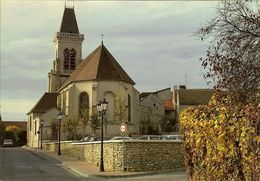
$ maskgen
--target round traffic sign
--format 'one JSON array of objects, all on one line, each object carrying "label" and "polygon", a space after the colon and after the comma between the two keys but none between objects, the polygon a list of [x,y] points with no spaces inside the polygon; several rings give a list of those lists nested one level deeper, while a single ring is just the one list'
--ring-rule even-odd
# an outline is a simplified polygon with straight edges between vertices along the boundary
[{"label": "round traffic sign", "polygon": [[127,125],[123,123],[120,125],[120,131],[123,133],[127,131]]}]

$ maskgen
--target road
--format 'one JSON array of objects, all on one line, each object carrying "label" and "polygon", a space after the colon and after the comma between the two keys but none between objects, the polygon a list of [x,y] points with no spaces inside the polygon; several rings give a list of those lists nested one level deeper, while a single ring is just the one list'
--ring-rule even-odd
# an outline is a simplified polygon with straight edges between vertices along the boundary
[{"label": "road", "polygon": [[78,181],[83,179],[73,174],[64,168],[62,166],[59,162],[44,156],[35,153],[19,147],[6,148],[0,147],[0,181],[36,181],[34,180],[41,181],[60,181],[58,180],[67,181]]},{"label": "road", "polygon": [[6,148],[0,147],[0,181],[54,181],[90,181],[102,181],[106,180],[113,181],[159,181],[186,181],[187,178],[184,172],[179,172],[165,173],[147,176],[137,176],[125,178],[105,178],[92,176],[85,178],[81,177],[67,168],[63,166],[61,162],[55,159],[49,157],[43,154],[36,153],[35,151],[31,151],[18,147]]}]

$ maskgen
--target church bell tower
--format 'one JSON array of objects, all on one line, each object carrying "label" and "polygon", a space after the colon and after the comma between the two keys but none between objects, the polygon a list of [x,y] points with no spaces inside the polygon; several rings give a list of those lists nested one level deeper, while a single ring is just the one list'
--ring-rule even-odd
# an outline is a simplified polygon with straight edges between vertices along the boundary
[{"label": "church bell tower", "polygon": [[48,84],[48,92],[54,93],[58,91],[59,89],[64,83],[70,75],[76,68],[82,60],[82,43],[84,39],[84,35],[79,33],[79,31],[74,10],[74,7],[66,7],[65,5],[60,31],[56,33],[54,40],[55,52],[55,56],[53,62],[53,68],[48,74],[49,81]]}]

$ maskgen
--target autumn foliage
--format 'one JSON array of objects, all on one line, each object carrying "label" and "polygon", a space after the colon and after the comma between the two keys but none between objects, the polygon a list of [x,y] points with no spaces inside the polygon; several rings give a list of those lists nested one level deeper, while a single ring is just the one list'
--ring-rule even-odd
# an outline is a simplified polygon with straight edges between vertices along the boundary
[{"label": "autumn foliage", "polygon": [[219,2],[216,13],[206,25],[202,26],[195,34],[202,40],[211,40],[205,57],[200,59],[203,67],[207,72],[203,76],[209,80],[208,84],[212,82],[215,87],[228,90],[234,90],[244,92],[247,99],[259,99],[259,95],[256,94],[260,86],[260,9],[259,11],[260,4],[260,0],[223,0]]},{"label": "autumn foliage", "polygon": [[212,98],[209,104],[203,106],[191,107],[180,113],[180,122],[181,132],[183,136],[183,148],[187,172],[190,180],[197,180],[201,181],[206,180],[233,180],[237,181],[244,180],[251,180],[249,181],[259,180],[260,176],[260,124],[260,105],[256,103],[248,103],[246,104],[237,102],[232,105],[234,95],[221,95],[220,93],[216,93]]}]

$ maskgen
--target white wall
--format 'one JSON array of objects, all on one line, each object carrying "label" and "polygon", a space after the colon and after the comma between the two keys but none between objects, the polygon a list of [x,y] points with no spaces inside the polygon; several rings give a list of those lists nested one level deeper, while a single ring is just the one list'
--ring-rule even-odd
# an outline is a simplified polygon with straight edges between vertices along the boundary
[{"label": "white wall", "polygon": [[[79,95],[83,92],[87,92],[89,96],[90,115],[96,111],[96,106],[101,99],[102,101],[105,97],[109,103],[108,106],[108,111],[106,112],[109,125],[111,121],[111,125],[107,127],[109,138],[113,135],[118,135],[118,130],[117,126],[113,126],[114,124],[114,109],[113,111],[114,103],[113,98],[119,94],[120,90],[123,90],[125,95],[126,101],[129,93],[132,99],[131,103],[131,121],[129,124],[131,133],[139,133],[139,93],[132,85],[125,82],[113,81],[83,81],[79,82],[72,83],[65,87],[61,90],[61,94],[67,91],[69,92],[69,114],[73,114],[78,116],[79,112]],[[62,100],[58,101],[62,106]],[[63,112],[65,107],[62,107]],[[127,107],[127,101],[126,104]],[[90,134],[92,133],[87,133]]]}]

